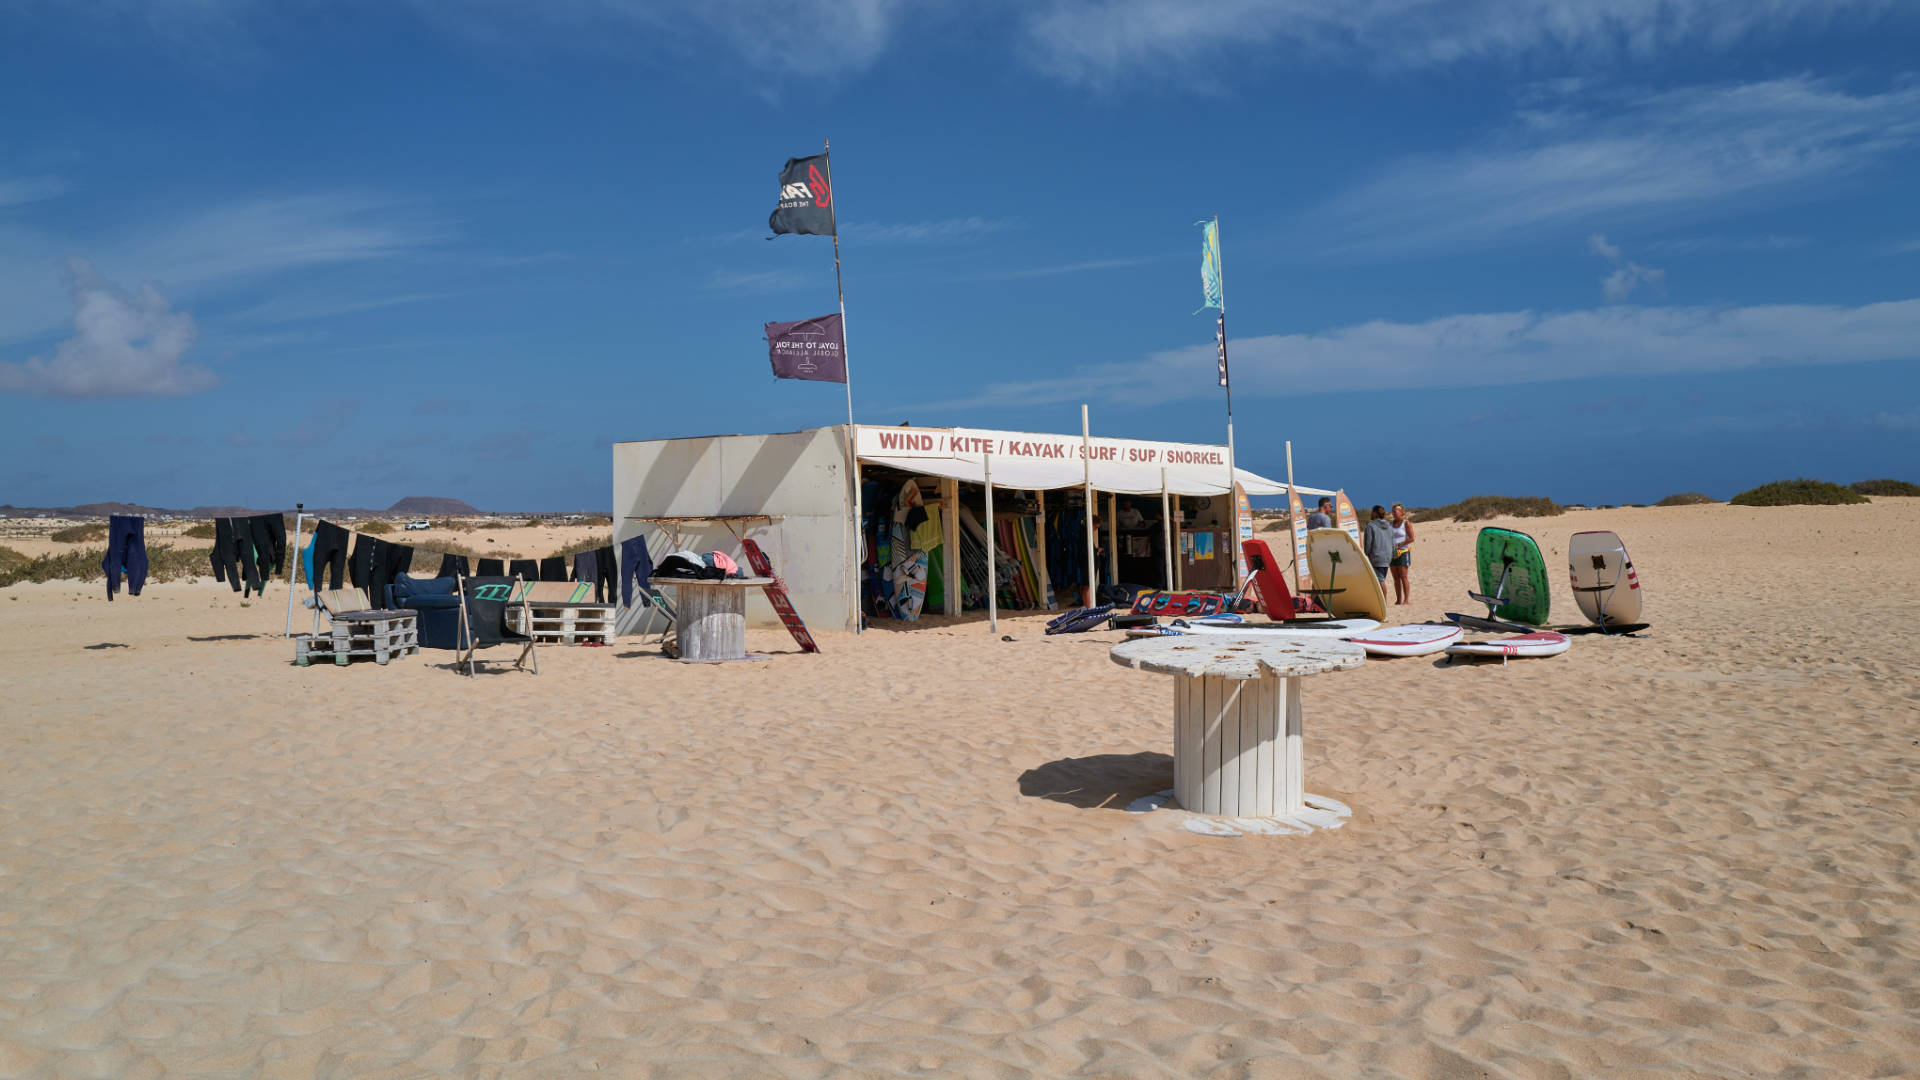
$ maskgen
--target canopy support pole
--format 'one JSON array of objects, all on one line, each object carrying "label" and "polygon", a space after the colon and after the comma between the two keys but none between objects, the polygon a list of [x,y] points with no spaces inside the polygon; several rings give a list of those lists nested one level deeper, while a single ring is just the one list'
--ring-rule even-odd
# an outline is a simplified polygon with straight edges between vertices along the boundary
[{"label": "canopy support pole", "polygon": [[1175,588],[1174,567],[1174,555],[1172,533],[1172,521],[1166,467],[1161,468],[1162,490],[1163,545],[1164,551],[1165,575],[1163,581],[1163,588],[1171,589]]},{"label": "canopy support pole", "polygon": [[303,518],[303,503],[296,503],[296,518],[292,541],[288,549],[288,594],[286,620],[283,637],[291,637],[291,617],[293,606],[293,588],[301,560],[299,543]]},{"label": "canopy support pole", "polygon": [[1087,579],[1083,606],[1090,608],[1094,606],[1097,593],[1096,584],[1098,576],[1096,545],[1093,520],[1096,503],[1090,476],[1091,453],[1089,416],[1088,405],[1082,404],[1083,446],[1083,480],[1086,506],[1085,515],[1087,554],[1085,569]]},{"label": "canopy support pole", "polygon": [[959,529],[959,480],[950,478],[941,478],[943,513],[942,517],[943,549],[943,593],[944,613],[951,616],[959,615],[963,608]]},{"label": "canopy support pole", "polygon": [[1110,491],[1107,512],[1108,540],[1108,565],[1110,584],[1118,586],[1120,582],[1118,570],[1117,523],[1117,494]]},{"label": "canopy support pole", "polygon": [[1037,550],[1036,555],[1040,594],[1039,599],[1044,610],[1050,611],[1055,609],[1054,595],[1051,583],[1047,560],[1046,509],[1045,489],[1036,489],[1038,504]]}]

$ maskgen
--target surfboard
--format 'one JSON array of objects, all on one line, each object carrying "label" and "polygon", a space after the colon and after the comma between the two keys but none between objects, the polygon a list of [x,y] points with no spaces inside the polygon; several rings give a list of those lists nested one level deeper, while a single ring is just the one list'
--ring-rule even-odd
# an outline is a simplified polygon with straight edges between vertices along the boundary
[{"label": "surfboard", "polygon": [[1506,528],[1486,527],[1480,530],[1476,542],[1476,562],[1481,595],[1493,596],[1500,585],[1503,572],[1511,560],[1511,569],[1506,574],[1504,601],[1492,614],[1498,618],[1532,626],[1541,625],[1549,619],[1550,593],[1545,563],[1538,545],[1530,535]]},{"label": "surfboard", "polygon": [[1243,587],[1248,577],[1248,567],[1243,543],[1254,536],[1254,520],[1249,498],[1243,486],[1236,482],[1232,490],[1234,512],[1236,576],[1235,581]]},{"label": "surfboard", "polygon": [[757,576],[772,579],[773,583],[764,587],[764,593],[785,627],[800,646],[803,653],[819,653],[820,649],[791,603],[784,581],[775,572],[770,560],[753,539],[743,537],[740,542],[748,563]]},{"label": "surfboard", "polygon": [[1293,566],[1295,577],[1295,592],[1300,595],[1310,595],[1309,590],[1314,586],[1307,556],[1308,546],[1308,534],[1305,509],[1297,491],[1289,482],[1288,493],[1291,537],[1294,549]]},{"label": "surfboard", "polygon": [[1326,622],[1297,622],[1273,625],[1246,624],[1242,625],[1212,625],[1200,620],[1178,620],[1145,634],[1129,630],[1129,636],[1155,636],[1168,631],[1187,635],[1218,636],[1248,640],[1326,638],[1343,639],[1377,630],[1381,624],[1374,620],[1361,618]]},{"label": "surfboard", "polygon": [[1350,534],[1357,543],[1361,540],[1361,526],[1354,507],[1344,490],[1337,490],[1335,494],[1336,525]]},{"label": "surfboard", "polygon": [[1308,544],[1308,561],[1312,577],[1321,587],[1342,590],[1331,595],[1315,596],[1334,618],[1357,617],[1379,620],[1385,617],[1385,597],[1374,569],[1353,537],[1340,527],[1310,530]]},{"label": "surfboard", "polygon": [[928,559],[924,551],[914,550],[905,562],[894,568],[896,590],[894,609],[897,616],[905,621],[917,621],[923,607],[927,589]]},{"label": "surfboard", "polygon": [[1635,568],[1621,540],[1612,531],[1583,531],[1572,535],[1568,554],[1571,582],[1577,604],[1590,623],[1610,629],[1640,623],[1643,597]]},{"label": "surfboard", "polygon": [[1460,641],[1464,632],[1459,626],[1434,624],[1413,624],[1382,628],[1348,638],[1355,644],[1362,646],[1369,654],[1393,657],[1421,656],[1439,652]]},{"label": "surfboard", "polygon": [[1549,631],[1537,631],[1530,634],[1495,639],[1488,641],[1456,644],[1446,647],[1445,652],[1450,656],[1468,655],[1477,656],[1500,656],[1504,660],[1513,657],[1541,657],[1557,655],[1566,652],[1570,647],[1570,640],[1566,635]]},{"label": "surfboard", "polygon": [[1296,614],[1291,593],[1287,586],[1283,568],[1279,567],[1266,541],[1255,538],[1242,541],[1242,547],[1254,586],[1260,598],[1265,615],[1276,621],[1292,621]]}]

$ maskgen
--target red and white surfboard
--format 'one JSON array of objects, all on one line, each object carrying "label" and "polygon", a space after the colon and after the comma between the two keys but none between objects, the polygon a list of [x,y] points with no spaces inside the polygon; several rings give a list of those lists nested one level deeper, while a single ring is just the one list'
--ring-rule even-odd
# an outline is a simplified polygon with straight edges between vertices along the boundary
[{"label": "red and white surfboard", "polygon": [[820,653],[819,648],[790,602],[783,582],[774,571],[770,561],[754,540],[742,537],[741,544],[750,566],[756,575],[773,579],[773,584],[764,587],[764,593],[785,626],[804,652]]}]

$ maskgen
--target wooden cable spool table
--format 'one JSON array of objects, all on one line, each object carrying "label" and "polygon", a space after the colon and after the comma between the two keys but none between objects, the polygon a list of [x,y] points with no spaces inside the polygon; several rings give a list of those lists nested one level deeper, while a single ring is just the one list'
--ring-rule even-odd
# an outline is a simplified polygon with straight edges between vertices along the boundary
[{"label": "wooden cable spool table", "polygon": [[653,587],[668,586],[675,588],[676,634],[681,661],[711,663],[749,659],[745,645],[745,607],[748,590],[763,588],[774,583],[774,579],[762,577],[709,579],[679,578],[650,578],[648,584]]},{"label": "wooden cable spool table", "polygon": [[1110,658],[1120,665],[1175,677],[1174,796],[1181,807],[1193,813],[1235,818],[1286,818],[1310,828],[1331,803],[1344,820],[1344,806],[1306,793],[1303,775],[1301,677],[1361,666],[1366,654],[1360,646],[1337,640],[1244,640],[1210,636],[1143,637],[1112,648]]}]

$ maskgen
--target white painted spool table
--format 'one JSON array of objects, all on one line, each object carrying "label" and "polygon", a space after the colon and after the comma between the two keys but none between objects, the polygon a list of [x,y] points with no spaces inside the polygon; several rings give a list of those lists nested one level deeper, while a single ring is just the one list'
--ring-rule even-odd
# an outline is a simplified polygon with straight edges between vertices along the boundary
[{"label": "white painted spool table", "polygon": [[745,644],[745,604],[749,589],[763,588],[774,583],[772,578],[749,577],[716,579],[661,578],[649,579],[650,586],[670,586],[676,589],[675,604],[676,633],[681,661],[707,663],[748,659]]},{"label": "white painted spool table", "polygon": [[1287,818],[1308,826],[1315,820],[1315,802],[1339,804],[1308,795],[1304,785],[1300,680],[1304,676],[1361,666],[1366,654],[1360,646],[1337,640],[1243,641],[1225,637],[1172,636],[1131,640],[1113,647],[1109,656],[1120,665],[1175,677],[1174,797],[1182,808],[1195,813],[1236,818]]}]

